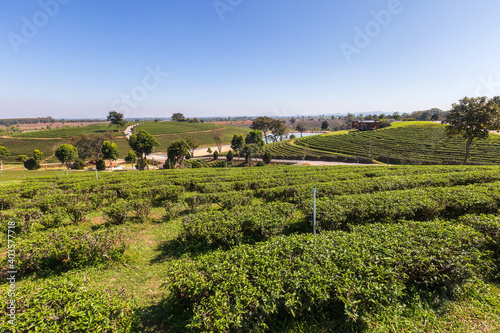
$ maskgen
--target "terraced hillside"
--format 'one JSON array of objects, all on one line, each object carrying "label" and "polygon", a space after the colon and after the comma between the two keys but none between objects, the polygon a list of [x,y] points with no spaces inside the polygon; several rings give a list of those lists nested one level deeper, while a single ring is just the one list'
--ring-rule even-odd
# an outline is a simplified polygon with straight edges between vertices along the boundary
[{"label": "terraced hillside", "polygon": [[[335,134],[308,137],[273,145],[266,149],[277,155],[295,155],[307,149],[311,156],[325,156],[339,154],[372,158],[382,162],[387,162],[390,156],[390,163],[409,163],[413,164],[426,163],[459,163],[463,160],[465,153],[465,142],[460,137],[449,139],[444,136],[444,126],[433,123],[413,125],[409,122],[380,130],[359,132],[353,131],[339,135]],[[488,140],[476,140],[471,147],[471,153],[470,162],[496,164],[500,163],[500,136],[491,134]]]},{"label": "terraced hillside", "polygon": [[[298,332],[494,332],[500,330],[500,290],[497,279],[500,269],[500,166],[375,166],[327,167],[279,166],[257,168],[195,169],[110,173],[81,173],[32,172],[25,178],[4,176],[0,177],[0,231],[15,238],[0,237],[0,266],[16,268],[16,331],[67,332]],[[8,304],[10,283],[5,278],[5,270],[0,270],[0,302]],[[313,234],[313,188],[317,189],[317,235]],[[0,308],[3,329],[11,329],[6,306]]]}]

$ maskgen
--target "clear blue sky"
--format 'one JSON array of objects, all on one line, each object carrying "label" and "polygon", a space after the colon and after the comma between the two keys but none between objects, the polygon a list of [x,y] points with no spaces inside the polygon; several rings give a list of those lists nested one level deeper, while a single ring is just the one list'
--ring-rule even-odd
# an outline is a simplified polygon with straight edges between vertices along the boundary
[{"label": "clear blue sky", "polygon": [[[498,40],[500,4],[499,0],[455,1],[395,0],[345,1],[325,0],[178,0],[163,1],[73,0],[11,1],[0,3],[1,40],[0,45],[0,118],[49,116],[70,118],[103,117],[113,108],[125,113],[127,117],[168,116],[177,111],[189,116],[268,115],[319,114],[380,111],[387,112],[408,112],[436,107],[446,109],[463,96],[500,95],[500,48]],[[372,13],[381,13],[378,24]],[[159,71],[155,80],[149,72]]]}]

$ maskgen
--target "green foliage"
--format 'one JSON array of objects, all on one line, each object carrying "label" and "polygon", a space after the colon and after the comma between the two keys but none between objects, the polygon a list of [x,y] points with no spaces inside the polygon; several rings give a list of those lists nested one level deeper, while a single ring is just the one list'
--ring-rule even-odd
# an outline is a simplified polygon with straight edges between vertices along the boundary
[{"label": "green foliage", "polygon": [[131,209],[130,204],[125,200],[121,199],[116,201],[110,206],[106,208],[103,212],[105,220],[109,223],[114,224],[122,224],[126,223],[130,216]]},{"label": "green foliage", "polygon": [[234,156],[234,152],[231,150],[227,153],[226,158],[227,162],[231,162],[233,160]]},{"label": "green foliage", "polygon": [[28,160],[30,158],[26,155],[18,155],[18,157],[16,159],[17,161],[24,162]]},{"label": "green foliage", "polygon": [[43,157],[44,157],[44,153],[39,150],[35,149],[33,153],[33,159],[39,162],[42,161]]},{"label": "green foliage", "polygon": [[134,150],[138,157],[141,162],[139,165],[139,170],[144,170],[145,164],[145,160],[146,156],[152,153],[155,147],[159,146],[159,144],[155,137],[150,134],[144,130],[139,130],[139,132],[136,136],[135,134],[130,136],[129,143],[130,147]]},{"label": "green foliage", "polygon": [[80,158],[76,158],[73,164],[72,165],[72,169],[81,170],[83,170],[85,166],[85,162],[84,160]]},{"label": "green foliage", "polygon": [[257,162],[256,167],[262,167],[266,166],[266,163],[262,161],[258,161],[260,162]]},{"label": "green foliage", "polygon": [[125,162],[128,164],[135,164],[137,161],[137,156],[133,150],[130,150],[125,158]]},{"label": "green foliage", "polygon": [[245,140],[242,134],[235,134],[232,139],[231,142],[231,149],[237,151],[241,149],[244,145],[245,144]]},{"label": "green foliage", "polygon": [[104,141],[102,147],[101,151],[102,153],[103,159],[112,160],[117,160],[119,157],[119,151],[117,145],[108,141]]},{"label": "green foliage", "polygon": [[434,222],[399,225],[377,225],[357,228],[353,233],[332,232],[316,236],[308,235],[276,238],[268,242],[250,246],[241,246],[227,252],[218,252],[204,256],[195,261],[176,261],[169,266],[165,285],[169,291],[167,306],[172,315],[193,309],[186,328],[196,331],[263,331],[273,325],[323,313],[335,313],[351,324],[362,322],[371,311],[382,311],[402,298],[409,288],[450,288],[460,284],[470,277],[479,276],[488,270],[488,264],[483,261],[485,253],[480,251],[483,237],[470,228],[443,223]]},{"label": "green foliage", "polygon": [[112,125],[116,125],[119,131],[122,126],[123,128],[126,124],[126,122],[124,118],[124,115],[115,111],[110,111],[107,117],[107,121],[111,122],[110,123],[110,127]]},{"label": "green foliage", "polygon": [[172,167],[175,167],[177,165],[181,166],[183,163],[186,157],[189,153],[189,146],[185,141],[181,139],[182,140],[177,140],[170,144],[167,150],[168,157],[172,164]]},{"label": "green foliage", "polygon": [[74,161],[78,156],[78,154],[77,150],[74,146],[67,144],[62,144],[56,149],[55,154],[55,155],[60,162],[66,164],[69,169],[69,167],[70,163]]},{"label": "green foliage", "polygon": [[17,253],[16,259],[19,270],[26,274],[34,272],[52,272],[65,271],[74,268],[81,267],[103,263],[110,261],[119,261],[123,259],[123,254],[126,248],[122,233],[112,229],[95,231],[93,232],[88,230],[71,228],[60,228],[54,231],[33,233],[28,238],[20,239],[16,245]]},{"label": "green foliage", "polygon": [[[138,324],[138,317],[134,310],[134,305],[122,292],[101,288],[90,288],[85,284],[68,278],[57,278],[52,280],[26,282],[16,287],[16,312],[15,327],[9,323],[8,309],[4,306],[2,310],[2,314],[0,321],[4,329],[11,329],[16,332],[38,331],[43,332],[135,332]],[[10,299],[6,288],[2,288],[0,295],[4,305]]]},{"label": "green foliage", "polygon": [[215,151],[213,154],[213,158],[214,160],[218,160],[219,155],[218,151]]},{"label": "green foliage", "polygon": [[264,153],[263,157],[263,161],[265,164],[269,164],[270,163],[272,159],[272,154],[268,151]]},{"label": "green foliage", "polygon": [[27,160],[24,163],[24,167],[28,170],[37,170],[41,168],[39,161],[36,160],[32,158]]},{"label": "green foliage", "polygon": [[263,133],[259,130],[254,130],[249,133],[245,139],[245,143],[246,145],[253,144],[258,145],[256,146],[260,147],[264,146]]},{"label": "green foliage", "polygon": [[10,154],[9,150],[5,147],[4,146],[0,146],[0,157],[2,157],[9,156]]},{"label": "green foliage", "polygon": [[96,162],[96,169],[100,171],[102,171],[106,170],[106,166],[105,161],[101,159]]},{"label": "green foliage", "polygon": [[449,125],[446,128],[446,136],[462,135],[466,142],[466,154],[464,164],[467,163],[469,155],[469,148],[474,139],[484,139],[488,137],[490,130],[500,130],[500,106],[492,100],[488,100],[488,97],[468,98],[466,97],[458,102],[460,104],[452,104],[452,110],[447,114],[445,122]]}]

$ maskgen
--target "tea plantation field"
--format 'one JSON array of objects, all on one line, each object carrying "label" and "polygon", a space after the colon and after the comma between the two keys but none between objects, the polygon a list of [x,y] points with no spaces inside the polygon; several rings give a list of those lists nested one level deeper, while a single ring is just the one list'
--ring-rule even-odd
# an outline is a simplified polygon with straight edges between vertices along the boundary
[{"label": "tea plantation field", "polygon": [[[335,155],[338,159],[345,155],[350,156],[373,159],[384,163],[388,161],[392,164],[459,164],[463,161],[465,154],[465,141],[459,137],[450,139],[444,136],[445,126],[436,123],[416,122],[406,122],[404,123],[395,123],[393,127],[372,131],[356,131],[337,133],[301,138],[273,144],[266,146],[266,150],[277,156],[284,158],[308,155],[308,159],[328,159]],[[500,164],[500,136],[492,134],[489,139],[474,141],[471,147],[470,163],[496,164]]]},{"label": "tea plantation field", "polygon": [[[4,173],[0,178],[0,267],[1,331],[81,332],[494,332],[500,329],[500,166],[394,166],[356,165],[329,167],[291,166],[272,166],[257,168],[216,168],[110,173],[89,173],[35,172],[25,175]],[[6,304],[11,300],[8,267],[15,269],[16,326],[11,325]],[[316,216],[318,233],[313,234],[313,189],[317,189]]]}]

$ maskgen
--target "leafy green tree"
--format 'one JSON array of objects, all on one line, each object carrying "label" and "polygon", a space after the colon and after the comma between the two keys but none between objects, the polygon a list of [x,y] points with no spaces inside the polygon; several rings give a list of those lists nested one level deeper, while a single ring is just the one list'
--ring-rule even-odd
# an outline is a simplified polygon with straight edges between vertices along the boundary
[{"label": "leafy green tree", "polygon": [[290,121],[292,125],[296,122],[296,118],[295,117],[291,117],[293,118],[290,118]]},{"label": "leafy green tree", "polygon": [[185,116],[181,113],[174,113],[172,116],[172,120],[175,121],[182,122],[186,121],[186,120]]},{"label": "leafy green tree", "polygon": [[80,157],[85,160],[89,160],[96,161],[102,158],[102,148],[104,141],[112,141],[112,135],[109,133],[103,133],[101,134],[82,134],[81,136],[72,138],[75,147],[77,148],[79,156]]},{"label": "leafy green tree", "polygon": [[245,144],[256,144],[259,148],[263,146],[264,145],[263,134],[260,130],[256,130],[249,132],[249,133],[245,139]]},{"label": "leafy green tree", "polygon": [[237,151],[239,152],[244,145],[245,144],[245,140],[242,134],[235,134],[232,139],[231,142],[231,148],[233,151]]},{"label": "leafy green tree", "polygon": [[27,160],[24,163],[24,167],[28,170],[37,170],[41,168],[39,161],[36,160],[32,158]]},{"label": "leafy green tree", "polygon": [[213,158],[214,160],[218,160],[219,155],[218,151],[215,151],[213,154]]},{"label": "leafy green tree", "polygon": [[103,159],[105,159],[109,160],[111,165],[111,161],[116,161],[119,157],[119,151],[117,145],[108,141],[105,141],[102,146],[101,151],[103,155]]},{"label": "leafy green tree", "polygon": [[321,125],[321,130],[325,131],[328,130],[329,126],[330,126],[327,120],[324,120]]},{"label": "leafy green tree", "polygon": [[229,162],[231,162],[233,160],[234,156],[234,152],[232,150],[228,152],[226,156],[226,160]]},{"label": "leafy green tree", "polygon": [[188,146],[189,151],[191,156],[194,156],[194,153],[195,149],[199,147],[199,142],[196,138],[192,137],[190,137],[185,140]]},{"label": "leafy green tree", "polygon": [[438,121],[439,119],[439,115],[436,113],[432,115],[431,118],[432,121]]},{"label": "leafy green tree", "polygon": [[160,145],[154,136],[150,135],[146,130],[140,130],[138,134],[131,135],[129,141],[129,145],[134,151],[137,155],[139,163],[138,164],[140,170],[144,170],[145,166],[147,165],[146,160],[147,155],[153,153],[154,148]]},{"label": "leafy green tree", "polygon": [[42,161],[43,157],[44,157],[44,153],[39,150],[35,149],[33,155],[33,159],[39,162]]},{"label": "leafy green tree", "polygon": [[490,130],[500,130],[500,108],[494,101],[484,97],[470,98],[466,97],[457,103],[453,104],[450,112],[448,113],[444,122],[447,126],[445,132],[447,136],[461,135],[466,141],[466,152],[464,164],[467,164],[470,152],[470,146],[475,139],[483,139],[488,138]]},{"label": "leafy green tree", "polygon": [[209,146],[207,150],[207,153],[211,154],[212,152],[212,150],[210,146]]},{"label": "leafy green tree", "polygon": [[175,166],[176,165],[182,166],[183,163],[186,157],[189,153],[189,147],[185,140],[180,139],[175,141],[170,144],[167,150],[168,158],[171,164]]},{"label": "leafy green tree", "polygon": [[5,147],[4,146],[0,146],[0,157],[2,157],[9,156],[10,154],[9,150]]},{"label": "leafy green tree", "polygon": [[303,136],[303,132],[305,132],[307,130],[305,126],[301,121],[300,123],[298,123],[295,127],[296,130],[301,133],[301,137]]},{"label": "leafy green tree", "polygon": [[279,138],[283,139],[282,138],[288,131],[287,127],[286,127],[284,122],[278,119],[274,119],[272,123],[271,132],[275,143],[276,142],[277,142]]},{"label": "leafy green tree", "polygon": [[136,163],[137,161],[137,156],[133,150],[130,150],[125,158],[125,162],[132,165]]},{"label": "leafy green tree", "polygon": [[101,159],[96,161],[96,168],[98,171],[102,171],[106,169],[105,161]]},{"label": "leafy green tree", "polygon": [[18,155],[18,157],[16,159],[17,161],[24,162],[28,160],[30,158],[26,155]]},{"label": "leafy green tree", "polygon": [[269,152],[265,152],[263,156],[263,161],[265,164],[269,164],[271,162],[272,158],[272,154]]},{"label": "leafy green tree", "polygon": [[244,153],[246,163],[250,166],[251,164],[252,156],[259,152],[261,148],[258,144],[252,143],[248,144],[245,144],[243,148],[242,149],[243,155]]},{"label": "leafy green tree", "polygon": [[72,161],[73,162],[78,156],[78,153],[76,148],[74,146],[67,144],[62,144],[56,149],[55,154],[56,157],[61,163],[65,163],[68,170]]},{"label": "leafy green tree", "polygon": [[120,128],[125,126],[126,122],[124,119],[124,115],[115,111],[110,111],[108,116],[107,117],[107,121],[110,121],[110,127],[111,125],[115,125],[118,127],[118,131],[120,131]]},{"label": "leafy green tree", "polygon": [[267,138],[267,133],[273,128],[273,124],[275,120],[275,119],[265,116],[263,117],[259,117],[253,120],[252,125],[249,127],[254,130],[258,130],[262,132],[264,136],[266,143],[268,143]]}]

